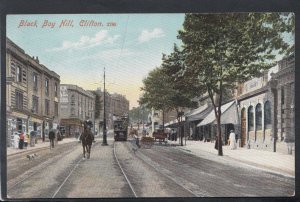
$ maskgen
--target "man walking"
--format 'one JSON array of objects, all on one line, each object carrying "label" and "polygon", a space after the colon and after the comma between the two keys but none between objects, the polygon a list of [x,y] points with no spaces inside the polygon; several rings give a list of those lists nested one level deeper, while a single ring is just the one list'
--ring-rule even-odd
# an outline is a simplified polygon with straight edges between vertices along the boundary
[{"label": "man walking", "polygon": [[49,135],[50,144],[50,148],[54,148],[55,133],[55,132],[52,128],[52,130],[50,130]]}]

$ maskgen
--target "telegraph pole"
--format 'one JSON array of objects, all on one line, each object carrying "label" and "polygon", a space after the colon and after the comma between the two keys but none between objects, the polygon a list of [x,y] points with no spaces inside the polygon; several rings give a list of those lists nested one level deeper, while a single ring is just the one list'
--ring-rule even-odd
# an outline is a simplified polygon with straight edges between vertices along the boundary
[{"label": "telegraph pole", "polygon": [[104,105],[103,109],[104,109],[103,126],[103,139],[102,146],[104,146],[108,145],[107,142],[107,136],[106,121],[106,96],[105,81],[105,66],[104,69],[104,102],[103,100]]}]

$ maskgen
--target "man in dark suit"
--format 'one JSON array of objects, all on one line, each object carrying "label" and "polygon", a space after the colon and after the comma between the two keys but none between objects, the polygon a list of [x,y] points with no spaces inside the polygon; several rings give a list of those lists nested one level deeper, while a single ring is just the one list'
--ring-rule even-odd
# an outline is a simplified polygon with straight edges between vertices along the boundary
[{"label": "man in dark suit", "polygon": [[55,133],[55,131],[54,130],[50,130],[49,134],[48,134],[50,142],[50,148],[54,148]]}]

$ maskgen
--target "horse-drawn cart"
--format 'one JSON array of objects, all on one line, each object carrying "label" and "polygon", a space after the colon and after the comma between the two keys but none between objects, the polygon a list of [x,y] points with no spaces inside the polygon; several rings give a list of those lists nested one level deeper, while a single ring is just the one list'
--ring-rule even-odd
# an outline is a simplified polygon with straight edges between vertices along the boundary
[{"label": "horse-drawn cart", "polygon": [[146,149],[147,148],[151,148],[154,143],[154,138],[150,137],[142,137],[140,143],[141,141],[141,147]]},{"label": "horse-drawn cart", "polygon": [[165,133],[161,130],[156,131],[158,132],[153,132],[152,137],[153,135],[154,141],[157,141],[157,139],[159,143],[164,142],[166,145],[167,141],[167,133]]}]

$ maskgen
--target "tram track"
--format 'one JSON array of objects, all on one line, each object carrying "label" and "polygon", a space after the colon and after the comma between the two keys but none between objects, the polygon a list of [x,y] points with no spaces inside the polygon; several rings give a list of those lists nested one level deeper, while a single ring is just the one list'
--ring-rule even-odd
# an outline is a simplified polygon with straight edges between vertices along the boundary
[{"label": "tram track", "polygon": [[[7,182],[8,189],[8,193],[14,190],[14,189],[18,190],[19,186],[22,186],[22,184],[26,183],[29,179],[35,175],[37,175],[40,173],[44,172],[45,169],[47,169],[65,156],[66,156],[74,152],[74,144],[69,144],[67,150],[63,152],[55,151],[60,153],[54,156],[43,161],[36,166],[35,166],[28,170],[24,173],[12,179]],[[70,164],[71,168],[68,175],[64,178],[62,179],[60,184],[55,187],[58,187],[49,198],[55,198],[55,197],[59,192],[70,177],[75,169],[78,167],[83,159],[84,158],[80,158],[78,161]],[[33,152],[45,150],[49,150],[48,146],[47,148],[39,149]],[[94,147],[96,143],[91,146]],[[22,156],[24,156],[24,153],[22,153]]]},{"label": "tram track", "polygon": [[[174,178],[162,171],[163,168],[158,165],[156,165],[156,162],[155,162],[151,159],[142,153],[141,151],[137,150],[136,152],[140,155],[135,155],[140,159],[146,164],[152,168],[158,173],[163,176],[172,181],[179,186],[191,194],[195,197],[206,197],[209,195],[206,193],[196,193],[183,184],[180,180]],[[126,145],[130,148],[129,144],[133,144],[131,143],[130,143]]]},{"label": "tram track", "polygon": [[[185,190],[184,193],[191,197],[201,197],[208,196],[201,193],[197,193],[193,191],[186,186],[181,183],[180,180],[176,179],[165,173],[161,171],[158,165],[153,165],[156,163],[149,160],[150,159],[146,160],[147,157],[138,150],[137,150],[135,155],[134,154],[135,158],[137,158],[154,173],[159,177],[162,181],[169,180],[169,183],[173,184],[175,183],[177,188],[174,189],[178,189],[180,186],[180,189]],[[127,175],[125,172],[126,170],[126,168],[124,169],[119,162],[120,162],[117,157],[115,157],[121,170],[133,192],[135,192],[131,182],[130,183],[129,178],[130,174]],[[132,151],[133,149],[130,142],[127,142],[126,145],[127,149],[129,149],[129,151]],[[116,156],[116,149],[114,144],[114,152]],[[150,161],[152,162],[150,163],[149,161]],[[135,178],[132,176],[131,176],[131,177]],[[133,181],[135,180],[133,179],[132,179]],[[136,194],[135,195],[137,198]]]},{"label": "tram track", "polygon": [[[27,171],[27,172],[22,175],[8,181],[8,191],[10,191],[19,185],[24,182],[28,179],[34,175],[35,175],[39,172],[41,172],[50,165],[54,162],[61,158],[62,156],[67,155],[72,152],[74,152],[71,150],[69,150],[65,152],[51,158],[39,164],[39,165],[28,170]],[[19,180],[17,179],[20,178]],[[15,181],[17,182],[14,182]]]},{"label": "tram track", "polygon": [[[80,158],[74,166],[70,172],[67,176],[55,191],[51,197],[51,198],[55,198],[57,195],[62,189],[65,184],[68,180],[75,170],[85,158]],[[92,144],[92,148],[98,143],[98,142],[94,144]]]},{"label": "tram track", "polygon": [[[280,183],[282,188],[287,190],[293,186],[292,179],[278,176],[267,172],[259,172],[255,169],[247,167],[241,167],[241,165],[230,165],[227,163],[223,166],[211,160],[196,157],[192,154],[185,152],[179,154],[180,150],[171,147],[155,146],[154,148],[155,152],[151,150],[147,151],[137,151],[141,154],[156,162],[152,165],[158,164],[160,168],[166,169],[170,172],[174,172],[179,169],[182,170],[189,170],[189,173],[182,173],[184,178],[189,180],[190,183],[198,184],[198,182],[208,182],[201,185],[202,189],[207,190],[210,194],[205,191],[203,191],[205,197],[209,197],[209,195],[219,196],[215,193],[220,193],[220,196],[240,196],[238,190],[240,185],[248,187],[248,192],[243,193],[246,195],[253,191],[253,195],[264,196],[265,194],[273,191],[275,195],[277,193],[268,187],[261,187],[261,189],[250,190],[250,188],[258,184],[262,178],[268,181],[268,179],[273,179],[277,182],[269,182],[273,184]],[[210,181],[213,179],[226,182],[229,184],[234,184],[234,187],[230,188],[230,189],[220,184],[213,187],[210,186]],[[172,162],[173,166],[171,166],[166,162]],[[162,154],[157,158],[156,153]],[[198,189],[191,188],[193,192]],[[249,174],[253,177],[248,178]]]},{"label": "tram track", "polygon": [[116,160],[119,167],[127,182],[132,192],[137,199],[137,195],[129,179],[125,173],[124,170],[121,165],[118,159],[116,152],[116,142],[114,142],[113,151],[115,159]]}]

